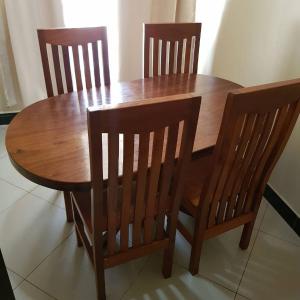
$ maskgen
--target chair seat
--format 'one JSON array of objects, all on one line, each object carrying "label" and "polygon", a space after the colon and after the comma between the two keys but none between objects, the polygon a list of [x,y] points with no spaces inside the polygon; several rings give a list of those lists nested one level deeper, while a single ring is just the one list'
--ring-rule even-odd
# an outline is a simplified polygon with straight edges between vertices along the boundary
[{"label": "chair seat", "polygon": [[182,206],[181,208],[188,213],[193,216],[195,216],[197,211],[197,207],[199,206],[201,200],[200,195],[203,187],[209,174],[209,172],[212,166],[212,156],[211,152],[204,155],[192,161],[190,168],[188,172],[188,179],[187,177],[184,189]]}]

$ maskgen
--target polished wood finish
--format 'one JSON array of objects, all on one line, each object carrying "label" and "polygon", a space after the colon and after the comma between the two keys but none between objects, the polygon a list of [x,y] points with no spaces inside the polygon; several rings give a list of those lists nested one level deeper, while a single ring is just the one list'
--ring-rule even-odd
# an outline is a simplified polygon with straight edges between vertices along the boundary
[{"label": "polished wood finish", "polygon": [[[80,193],[72,193],[73,206],[76,229],[79,247],[82,243],[87,249],[95,268],[98,299],[105,299],[105,291],[104,268],[109,267],[150,254],[154,251],[164,249],[163,273],[166,278],[171,275],[177,220],[184,182],[188,172],[191,159],[201,100],[201,96],[193,97],[185,94],[144,100],[116,105],[112,104],[99,108],[88,107],[88,123],[91,181],[91,193],[85,193],[92,196],[82,201]],[[137,178],[133,177],[134,164],[133,155],[136,146],[138,155]],[[168,224],[166,229],[162,227],[162,234],[158,235],[157,216]],[[131,246],[128,237],[129,224],[133,224],[133,242]],[[106,254],[103,249],[103,232],[107,233],[108,240]],[[103,159],[105,150],[102,148],[107,146],[104,135],[108,142],[108,161]],[[121,224],[120,235],[122,248],[117,243],[118,224]],[[120,184],[118,179],[119,169],[124,170]],[[120,158],[119,149],[124,149],[124,155]],[[91,223],[91,227],[84,228],[84,223]],[[104,174],[108,164],[108,179]],[[179,156],[176,156],[176,147],[178,147]],[[179,132],[179,123],[183,129]],[[104,225],[103,219],[108,220]],[[86,235],[87,230],[92,231]]]},{"label": "polished wood finish", "polygon": [[[49,29],[41,29],[37,30],[39,42],[45,82],[48,97],[53,97],[56,84],[57,94],[61,94],[69,92],[92,88],[92,76],[94,79],[94,84],[96,88],[101,86],[98,48],[101,48],[103,65],[104,83],[107,86],[110,82],[108,54],[107,38],[106,27],[92,27],[88,28],[71,28]],[[70,196],[69,192],[65,191],[64,196],[66,211],[67,221],[72,223],[73,217]],[[51,57],[51,51],[54,70],[54,75],[55,79],[51,79],[50,66],[48,55]],[[73,59],[74,70],[75,74],[73,74],[76,79],[76,90],[72,79],[71,62]],[[80,57],[79,50],[80,46],[82,51],[82,68],[80,65]],[[91,72],[90,61],[93,61],[93,72]],[[48,54],[47,45],[51,46]],[[85,86],[83,83],[83,75],[85,79]],[[63,76],[65,79],[65,86],[64,88]],[[90,45],[91,55],[88,51]],[[58,53],[61,49],[61,54]]]},{"label": "polished wood finish", "polygon": [[162,23],[160,24],[144,24],[144,77],[146,78],[159,75],[178,74],[184,73],[191,74],[197,74],[201,27],[201,23]]},{"label": "polished wood finish", "polygon": [[[103,65],[102,67],[104,76],[102,82],[106,85],[110,84],[107,36],[106,27],[92,27],[88,28],[70,28],[48,29],[37,29],[45,81],[48,98],[54,96],[55,86],[57,90],[57,94],[61,94],[74,91],[75,87],[72,78],[72,64],[74,67],[74,76],[76,79],[76,87],[77,91],[84,89],[90,89],[92,86],[92,77],[96,87],[100,87],[101,81],[99,59],[99,52],[101,53]],[[53,66],[54,70],[53,79],[51,77],[49,57],[52,55]],[[93,61],[93,70],[90,65],[90,61]],[[47,51],[47,45],[50,45],[49,49]],[[82,60],[82,67],[79,61]],[[85,85],[83,79],[85,77]]]},{"label": "polished wood finish", "polygon": [[[280,156],[291,134],[300,112],[300,79],[242,89],[238,89],[228,94],[225,110],[219,136],[212,157],[212,166],[206,169],[199,167],[199,177],[194,171],[192,175],[196,178],[202,178],[205,182],[194,183],[194,190],[198,188],[197,203],[185,192],[183,203],[183,209],[197,219],[193,236],[187,237],[187,241],[192,241],[192,251],[190,263],[190,272],[195,275],[198,271],[201,249],[203,240],[214,236],[241,225],[245,224],[240,244],[241,249],[246,249],[249,244],[254,224],[264,190],[273,168]],[[179,225],[179,229],[186,237],[186,231]],[[192,179],[187,179],[187,183],[190,190]],[[203,176],[206,171],[207,176]]]},{"label": "polished wood finish", "polygon": [[[32,181],[50,188],[65,190],[88,190],[90,186],[90,175],[86,113],[87,106],[106,104],[115,104],[156,97],[187,93],[202,96],[202,103],[194,147],[194,158],[204,149],[214,146],[217,139],[228,91],[241,86],[228,81],[213,77],[201,75],[184,75],[165,76],[115,84],[87,91],[69,93],[44,100],[27,107],[15,117],[8,127],[6,137],[6,146],[10,159],[19,172]],[[137,161],[136,155],[133,160]]]}]

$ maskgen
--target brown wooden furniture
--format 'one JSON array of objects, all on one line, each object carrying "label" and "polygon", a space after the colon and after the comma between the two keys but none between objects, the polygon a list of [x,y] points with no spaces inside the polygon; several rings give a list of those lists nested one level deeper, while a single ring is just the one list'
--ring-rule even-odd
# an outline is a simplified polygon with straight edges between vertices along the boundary
[{"label": "brown wooden furniture", "polygon": [[144,77],[147,78],[153,76],[172,74],[189,73],[197,74],[201,27],[201,23],[165,23],[161,24],[144,24]]},{"label": "brown wooden furniture", "polygon": [[[103,65],[103,71],[104,77],[102,80],[106,86],[110,84],[109,65],[106,27],[92,27],[88,28],[71,28],[49,29],[37,29],[38,36],[42,61],[46,87],[48,97],[54,96],[53,88],[56,84],[58,94],[75,91],[72,79],[71,65],[74,65],[74,72],[77,90],[87,89],[91,88],[93,79],[96,87],[100,87],[101,81],[99,59],[99,52],[101,47],[101,53]],[[47,51],[47,44],[51,46],[51,50],[54,70],[55,80],[51,81],[50,66]],[[80,53],[82,50],[82,60],[83,66],[80,66]],[[66,83],[65,89],[63,82],[63,77],[65,77]],[[93,61],[93,66],[90,65],[90,61]],[[85,77],[85,86],[82,78]],[[61,48],[61,54],[59,53]]]},{"label": "brown wooden furniture", "polygon": [[[107,38],[106,27],[91,27],[89,28],[72,28],[50,29],[41,29],[37,30],[39,42],[45,82],[48,97],[52,97],[56,87],[57,94],[61,94],[74,91],[74,84],[72,80],[72,66],[74,65],[74,72],[73,76],[76,82],[77,91],[91,88],[94,81],[94,87],[101,87],[101,82],[99,56],[98,52],[101,48],[102,56],[104,78],[101,80],[107,86],[110,82]],[[64,193],[67,217],[67,221],[73,221],[69,192]],[[51,79],[50,66],[48,55],[52,58],[55,78]],[[82,52],[82,67],[80,64],[80,49]],[[47,54],[47,43],[51,48]]]},{"label": "brown wooden furniture", "polygon": [[101,88],[55,96],[46,100],[37,102],[27,107],[16,116],[7,128],[6,139],[6,147],[11,161],[17,170],[31,181],[50,188],[66,191],[90,190],[90,174],[86,110],[87,106],[106,104],[116,104],[143,99],[187,93],[191,93],[198,96],[202,96],[202,101],[192,158],[197,159],[198,154],[205,149],[211,149],[216,143],[224,109],[227,92],[240,86],[229,81],[213,77],[201,75],[183,75],[165,76],[138,80],[130,82],[116,83]]},{"label": "brown wooden furniture", "polygon": [[295,80],[236,90],[228,94],[224,115],[218,140],[212,156],[202,156],[198,162],[198,166],[194,165],[187,181],[183,199],[182,210],[195,217],[195,226],[193,235],[179,222],[178,228],[192,246],[192,250],[190,262],[190,270],[192,274],[198,273],[201,250],[203,241],[241,225],[244,226],[239,248],[244,249],[248,247],[256,217],[265,187],[275,164],[279,158],[289,138],[300,112],[300,79]]},{"label": "brown wooden furniture", "polygon": [[[75,222],[78,241],[79,245],[84,244],[95,267],[98,299],[106,299],[105,290],[104,269],[147,255],[157,250],[164,249],[163,274],[166,278],[171,276],[177,219],[181,200],[183,186],[191,158],[200,107],[201,97],[191,97],[177,95],[115,105],[111,104],[102,108],[88,108],[88,121],[89,143],[91,178],[91,197],[74,192],[72,196]],[[103,175],[107,160],[103,160],[103,139],[105,134],[108,142],[108,179]],[[135,148],[137,148],[138,163],[136,179],[134,175],[134,162]],[[107,231],[107,253],[104,253],[102,235]],[[129,224],[133,224],[132,246],[129,242]],[[118,245],[116,236],[120,227],[120,245]],[[122,180],[118,178],[118,169],[122,169]],[[122,159],[119,154],[119,148],[123,149]],[[180,154],[176,160],[176,148]],[[167,219],[167,229],[165,229],[165,219]]]}]

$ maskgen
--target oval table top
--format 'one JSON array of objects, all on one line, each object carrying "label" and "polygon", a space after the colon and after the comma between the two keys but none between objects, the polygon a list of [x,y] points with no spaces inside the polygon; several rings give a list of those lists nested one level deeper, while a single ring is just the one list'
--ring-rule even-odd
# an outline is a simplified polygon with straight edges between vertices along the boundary
[{"label": "oval table top", "polygon": [[117,83],[104,87],[91,89],[87,91],[74,92],[53,97],[32,104],[17,114],[8,127],[6,137],[6,146],[10,159],[17,170],[31,181],[52,188],[62,190],[83,190],[90,187],[90,174],[86,108],[89,106],[118,103],[178,94],[191,93],[202,96],[202,100],[193,152],[198,152],[215,145],[219,131],[228,91],[241,87],[237,84],[220,78],[203,75],[188,75],[164,76]]}]

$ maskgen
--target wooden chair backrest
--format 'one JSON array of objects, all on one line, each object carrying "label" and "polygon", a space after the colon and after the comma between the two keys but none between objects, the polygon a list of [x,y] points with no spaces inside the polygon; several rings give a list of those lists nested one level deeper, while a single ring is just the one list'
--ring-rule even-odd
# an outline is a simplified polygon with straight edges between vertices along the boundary
[{"label": "wooden chair backrest", "polygon": [[[107,215],[108,241],[108,256],[122,252],[130,251],[131,249],[173,236],[175,236],[177,217],[181,199],[183,181],[192,152],[200,105],[201,97],[190,97],[186,95],[180,95],[121,104],[116,106],[109,105],[101,109],[88,108],[88,123],[92,194],[92,208],[93,230],[97,239],[101,239],[101,221]],[[103,152],[108,143],[108,181],[104,183],[103,178],[104,165]],[[129,247],[128,233],[129,224],[133,224],[133,232],[132,247]],[[117,228],[120,228],[120,250],[116,243]],[[167,233],[164,229],[165,215],[169,215]],[[122,179],[118,178],[119,165],[123,166]],[[103,142],[103,134],[107,134],[107,144]],[[137,153],[137,168],[134,167],[134,161]],[[102,210],[107,206],[106,212]],[[119,154],[121,148],[123,153]]]},{"label": "wooden chair backrest", "polygon": [[251,212],[257,212],[264,190],[273,168],[280,156],[288,140],[296,122],[300,111],[300,79],[235,90],[228,95],[220,132],[214,154],[214,164],[208,185],[201,196],[205,203],[207,210],[208,228]]},{"label": "wooden chair backrest", "polygon": [[166,23],[164,24],[144,24],[144,77],[147,78],[151,76],[166,75],[168,74],[191,73],[197,74],[201,27],[201,23]]},{"label": "wooden chair backrest", "polygon": [[[93,80],[96,87],[100,87],[102,81],[106,85],[110,84],[108,49],[106,27],[92,27],[88,28],[71,28],[49,29],[37,29],[39,43],[47,93],[48,97],[54,96],[54,87],[57,87],[57,93],[61,94],[74,91],[74,86],[72,78],[72,67],[73,67],[76,83],[77,90],[90,89],[92,85]],[[54,70],[54,75],[55,79],[51,79],[50,65],[48,57],[52,58]],[[101,81],[100,58],[102,60],[103,78]],[[51,46],[47,52],[47,43]]]}]

